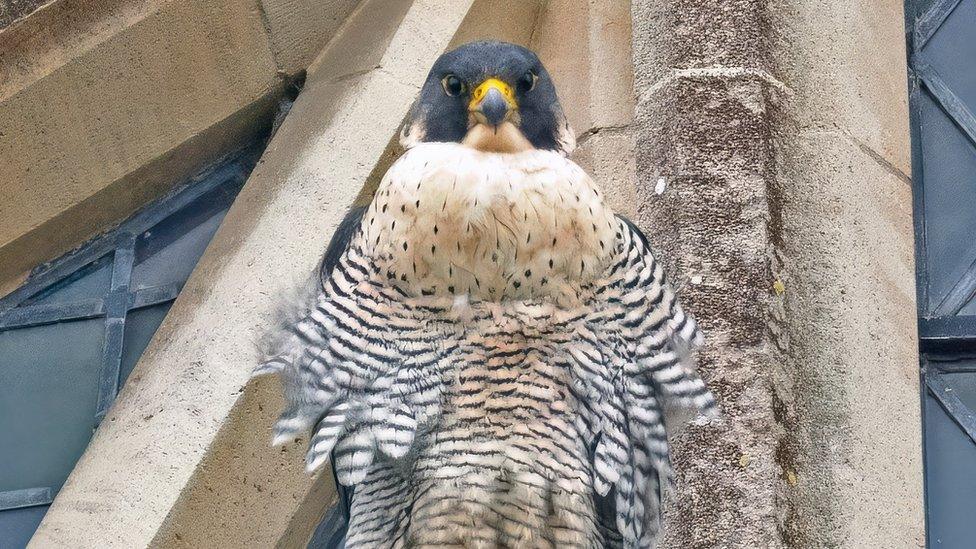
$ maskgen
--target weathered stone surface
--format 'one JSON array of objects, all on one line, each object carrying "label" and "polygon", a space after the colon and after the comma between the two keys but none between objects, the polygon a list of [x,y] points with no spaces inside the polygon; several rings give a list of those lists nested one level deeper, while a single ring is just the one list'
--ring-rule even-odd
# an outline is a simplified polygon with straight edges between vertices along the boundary
[{"label": "weathered stone surface", "polygon": [[810,0],[640,1],[633,5],[639,222],[669,261],[688,306],[702,322],[708,344],[700,360],[703,373],[719,397],[724,415],[720,422],[690,428],[674,438],[679,483],[666,520],[666,547],[914,547],[923,540],[919,416],[910,193],[907,183],[908,142],[901,3],[817,2]]},{"label": "weathered stone surface", "polygon": [[294,74],[307,68],[336,32],[356,6],[360,4],[360,0],[260,0],[262,18],[267,26],[271,49],[278,69],[287,74]]},{"label": "weathered stone surface", "polygon": [[615,212],[625,215],[630,219],[634,219],[637,211],[635,157],[634,153],[635,145],[634,137],[629,126],[621,128],[608,128],[583,135],[572,158],[588,173],[604,192],[606,199]]},{"label": "weathered stone surface", "polygon": [[674,80],[642,99],[638,106],[637,127],[638,221],[666,263],[687,307],[697,316],[706,335],[706,346],[700,355],[700,369],[720,402],[723,420],[702,426],[690,426],[673,439],[678,483],[665,527],[668,547],[777,547],[780,543],[776,529],[776,492],[780,473],[774,452],[779,428],[773,414],[772,379],[775,360],[766,341],[769,299],[773,282],[768,261],[770,250],[767,182],[772,174],[770,126],[764,112],[749,107],[767,102],[765,85],[753,76],[731,80],[701,76]]},{"label": "weathered stone surface", "polygon": [[[72,248],[164,192],[222,152],[216,146],[232,147],[255,128],[253,104],[275,93],[279,80],[260,18],[248,0],[201,4],[193,1],[155,2],[107,2],[105,6],[89,6],[90,2],[73,0],[49,6],[0,34],[0,74],[4,75],[0,87],[0,194],[0,285],[31,268]],[[212,129],[216,129],[179,163],[166,162],[167,155],[179,154],[181,144]],[[70,15],[77,12],[86,24],[77,24]],[[155,162],[155,169],[135,174]]]},{"label": "weathered stone surface", "polygon": [[38,2],[16,2],[1,8],[24,17],[4,29],[0,10],[0,128],[0,190],[5,198],[0,204],[0,294],[17,286],[29,268],[58,256],[114,224],[229,151],[265,132],[285,81],[308,66],[359,2],[355,0],[234,0],[227,2],[140,0],[52,0],[32,13],[29,8]]},{"label": "weathered stone surface", "polygon": [[924,522],[914,275],[911,182],[902,1],[838,2],[825,9],[821,3],[805,0],[784,0],[771,4],[771,21],[777,32],[772,51],[778,75],[791,91],[777,120],[776,168],[777,206],[781,211],[775,268],[786,289],[776,308],[782,313],[772,339],[784,354],[782,376],[788,385],[781,391],[786,429],[780,442],[781,454],[793,456],[798,481],[787,489],[791,512],[784,526],[787,537],[799,546],[924,547]]},{"label": "weathered stone surface", "polygon": [[780,392],[786,423],[779,452],[792,460],[797,484],[788,488],[793,517],[784,526],[795,547],[924,547],[922,476],[914,277],[911,189],[909,183],[866,155],[854,141],[839,133],[803,132],[793,135],[778,148],[778,178],[782,183],[782,243],[777,252],[782,259],[778,273],[786,291],[777,299],[782,307],[774,342],[784,351],[783,375],[790,385]]},{"label": "weathered stone surface", "polygon": [[627,126],[633,120],[633,65],[631,49],[630,3],[623,0],[605,0],[597,2],[582,2],[571,0],[553,0],[548,2],[540,15],[531,43],[531,48],[537,52],[551,74],[570,123],[578,134],[582,135],[594,129]]},{"label": "weathered stone surface", "polygon": [[15,21],[24,17],[54,0],[6,0],[0,4],[0,30],[8,26]]}]

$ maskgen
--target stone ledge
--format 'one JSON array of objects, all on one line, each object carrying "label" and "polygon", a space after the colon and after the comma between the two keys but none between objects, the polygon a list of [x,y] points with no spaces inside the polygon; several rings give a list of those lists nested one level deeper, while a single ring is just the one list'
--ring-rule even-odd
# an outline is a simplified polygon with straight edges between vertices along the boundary
[{"label": "stone ledge", "polygon": [[[0,194],[0,285],[9,289],[29,268],[64,253],[133,212],[137,208],[228,151],[214,149],[218,144],[233,149],[254,133],[255,117],[266,116],[281,87],[261,21],[247,0],[203,5],[191,0],[112,0],[104,4],[87,0],[66,0],[49,5],[0,33],[4,55],[0,61],[0,73],[10,76],[0,84],[0,125],[5,136],[0,142]],[[204,145],[187,148],[188,141],[207,135]]]}]

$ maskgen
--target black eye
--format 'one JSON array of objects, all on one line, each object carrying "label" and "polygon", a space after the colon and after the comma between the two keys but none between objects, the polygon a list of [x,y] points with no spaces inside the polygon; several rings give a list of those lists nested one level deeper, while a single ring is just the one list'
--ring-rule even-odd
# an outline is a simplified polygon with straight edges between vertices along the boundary
[{"label": "black eye", "polygon": [[533,90],[538,79],[537,75],[530,71],[518,79],[517,88],[518,93],[523,94]]},{"label": "black eye", "polygon": [[455,74],[450,74],[441,79],[442,86],[446,94],[450,96],[460,96],[465,90],[465,85]]}]

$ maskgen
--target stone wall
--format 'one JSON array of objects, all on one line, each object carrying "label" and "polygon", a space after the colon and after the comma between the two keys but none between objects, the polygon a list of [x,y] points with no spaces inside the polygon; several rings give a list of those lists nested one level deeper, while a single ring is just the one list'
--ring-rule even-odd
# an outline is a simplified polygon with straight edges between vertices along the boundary
[{"label": "stone wall", "polygon": [[19,18],[0,30],[0,178],[0,294],[17,287],[31,267],[61,255],[117,222],[230,150],[266,131],[285,83],[311,62],[359,0],[236,0],[216,2],[189,0],[52,0],[33,12],[25,7],[38,2],[13,3]]},{"label": "stone wall", "polygon": [[924,541],[917,346],[915,314],[906,78],[901,2],[817,2],[810,0],[672,0],[661,2],[638,0],[633,3],[639,221],[666,259],[687,303],[700,319],[709,343],[701,358],[701,369],[719,397],[724,415],[720,422],[690,427],[675,438],[679,484],[668,512],[666,547],[916,547]]}]

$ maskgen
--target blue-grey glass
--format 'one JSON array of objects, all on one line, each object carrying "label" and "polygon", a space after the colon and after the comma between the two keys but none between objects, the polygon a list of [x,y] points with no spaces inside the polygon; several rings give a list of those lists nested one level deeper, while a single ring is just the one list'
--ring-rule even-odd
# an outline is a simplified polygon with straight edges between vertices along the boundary
[{"label": "blue-grey glass", "polygon": [[25,547],[48,509],[47,505],[0,511],[0,546],[4,549],[21,549]]},{"label": "blue-grey glass", "polygon": [[103,345],[104,319],[67,322],[0,332],[0,431],[2,438],[0,449],[0,491],[42,487],[59,488],[86,446],[93,432]]},{"label": "blue-grey glass", "polygon": [[[954,395],[958,398],[972,411],[976,412],[976,373],[945,373],[940,376]],[[966,361],[955,364],[966,364]],[[972,366],[973,361],[968,361]],[[976,492],[973,496],[976,497]]]},{"label": "blue-grey glass", "polygon": [[22,305],[48,304],[55,303],[68,303],[83,299],[102,298],[110,289],[112,274],[112,254],[109,254],[82,268],[66,278],[25,301]]},{"label": "blue-grey glass", "polygon": [[930,40],[924,48],[926,58],[950,88],[968,107],[971,111],[976,112],[976,71],[973,66],[976,61],[976,38],[973,33],[976,28],[976,0],[961,0]]},{"label": "blue-grey glass", "polygon": [[125,323],[122,356],[120,374],[120,386],[124,383],[135,366],[138,360],[171,307],[172,301],[154,306],[133,310],[128,312]]},{"label": "blue-grey glass", "polygon": [[347,527],[345,518],[339,505],[335,505],[326,511],[325,515],[317,527],[307,545],[306,549],[343,549],[345,546],[345,532]]},{"label": "blue-grey glass", "polygon": [[930,547],[960,548],[973,547],[976,542],[976,521],[973,516],[976,497],[976,445],[947,414],[944,409],[930,394],[926,393],[925,402],[925,427],[924,432],[929,541]]},{"label": "blue-grey glass", "polygon": [[[134,289],[184,282],[189,276],[222,220],[226,211],[220,211],[179,236],[166,246],[135,265],[132,274],[130,287]],[[149,238],[153,237],[154,228],[147,233]],[[147,239],[141,237],[137,246]]]},{"label": "blue-grey glass", "polygon": [[917,17],[924,13],[934,4],[942,0],[909,0],[906,4],[906,11],[908,11],[910,19],[909,20],[914,22]]},{"label": "blue-grey glass", "polygon": [[963,275],[976,257],[976,217],[974,207],[976,203],[976,149],[926,93],[922,93],[920,99],[922,124],[921,130],[924,178],[924,217],[929,288],[928,312],[934,310],[949,291]]}]

